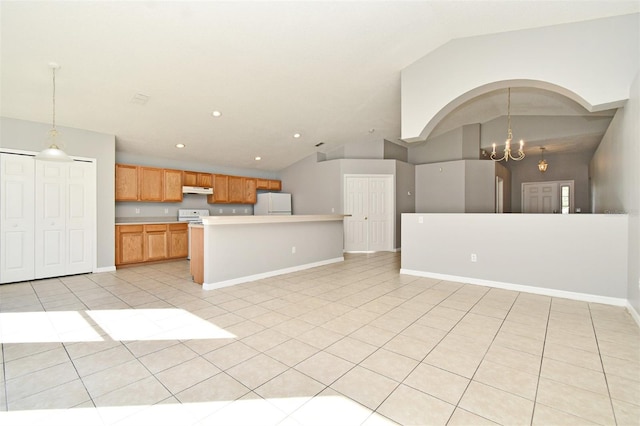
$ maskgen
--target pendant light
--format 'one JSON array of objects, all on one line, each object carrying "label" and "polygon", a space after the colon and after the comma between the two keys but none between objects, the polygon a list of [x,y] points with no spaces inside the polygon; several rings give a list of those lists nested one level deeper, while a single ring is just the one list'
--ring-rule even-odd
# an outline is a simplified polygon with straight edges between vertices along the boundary
[{"label": "pendant light", "polygon": [[520,140],[519,144],[519,148],[517,152],[517,156],[513,155],[511,146],[513,137],[511,126],[511,121],[510,106],[511,108],[510,88],[508,88],[507,119],[508,123],[507,138],[505,142],[505,148],[503,153],[501,157],[498,157],[496,153],[496,145],[494,142],[492,145],[492,152],[490,156],[492,160],[497,162],[503,160],[508,162],[510,158],[515,161],[520,161],[525,157],[524,148],[524,141]]},{"label": "pendant light", "polygon": [[49,132],[51,142],[48,148],[42,151],[35,156],[35,159],[40,160],[48,161],[69,162],[74,161],[66,153],[59,148],[56,142],[58,132],[56,128],[56,122],[55,120],[56,116],[55,112],[56,100],[56,71],[60,68],[59,64],[53,62],[48,65],[52,69],[53,79],[53,100],[52,104],[53,108],[52,119],[52,128]]},{"label": "pendant light", "polygon": [[544,147],[540,147],[541,153],[541,159],[538,163],[538,168],[541,173],[547,172],[548,164],[544,158],[544,152],[545,148]]}]

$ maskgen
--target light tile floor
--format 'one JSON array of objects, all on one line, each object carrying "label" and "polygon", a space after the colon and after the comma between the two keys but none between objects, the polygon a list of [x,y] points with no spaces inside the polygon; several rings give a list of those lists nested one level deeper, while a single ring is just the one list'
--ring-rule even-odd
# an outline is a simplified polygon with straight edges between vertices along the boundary
[{"label": "light tile floor", "polygon": [[[190,280],[187,261],[121,269],[113,273],[91,274],[0,286],[0,338],[2,342],[0,381],[0,424],[189,424],[376,425],[380,424],[433,425],[513,425],[640,424],[640,330],[624,308],[408,276],[399,275],[399,254],[381,253],[370,255],[347,255],[344,262],[218,290],[204,291]],[[172,340],[157,340],[158,336],[172,336]]]}]

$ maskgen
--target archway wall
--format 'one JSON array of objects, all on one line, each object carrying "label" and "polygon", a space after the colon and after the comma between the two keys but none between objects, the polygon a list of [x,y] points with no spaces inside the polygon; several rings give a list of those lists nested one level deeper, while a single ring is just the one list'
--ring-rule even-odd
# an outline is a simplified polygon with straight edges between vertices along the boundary
[{"label": "archway wall", "polygon": [[640,64],[640,13],[589,21],[452,40],[401,71],[402,139],[408,142],[423,141],[443,117],[458,106],[475,97],[497,89],[509,87],[535,87],[554,91],[573,99],[590,111],[598,111],[622,106],[629,96],[631,84]]}]

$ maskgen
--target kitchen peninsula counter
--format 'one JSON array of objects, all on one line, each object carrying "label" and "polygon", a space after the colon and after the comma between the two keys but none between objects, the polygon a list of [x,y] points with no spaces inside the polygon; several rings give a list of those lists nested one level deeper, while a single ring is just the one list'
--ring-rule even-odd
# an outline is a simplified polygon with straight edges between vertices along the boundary
[{"label": "kitchen peninsula counter", "polygon": [[[194,273],[194,281],[201,281],[204,289],[215,289],[337,262],[343,261],[343,220],[345,215],[327,215],[240,216],[210,216],[202,218],[202,239],[199,243],[195,237],[192,247],[192,262],[201,262],[202,272],[200,280]],[[195,253],[199,251],[203,254],[200,261]],[[194,264],[191,271],[198,270],[198,265]]]}]

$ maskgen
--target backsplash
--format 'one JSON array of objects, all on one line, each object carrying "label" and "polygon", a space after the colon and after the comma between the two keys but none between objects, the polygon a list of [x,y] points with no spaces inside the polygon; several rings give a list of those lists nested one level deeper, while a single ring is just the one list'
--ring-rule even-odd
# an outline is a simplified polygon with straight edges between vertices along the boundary
[{"label": "backsplash", "polygon": [[178,213],[178,209],[208,209],[213,216],[232,215],[253,215],[253,205],[243,204],[208,204],[206,196],[195,194],[184,194],[182,203],[159,203],[137,202],[115,202],[115,217],[139,218],[177,218]]}]

